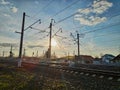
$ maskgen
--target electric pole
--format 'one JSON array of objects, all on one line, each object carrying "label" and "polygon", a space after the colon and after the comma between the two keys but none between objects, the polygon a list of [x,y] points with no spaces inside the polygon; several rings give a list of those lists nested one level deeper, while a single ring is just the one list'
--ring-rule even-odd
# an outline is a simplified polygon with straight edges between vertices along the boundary
[{"label": "electric pole", "polygon": [[[51,60],[51,46],[52,34],[52,28],[53,20],[55,19],[51,19],[51,22],[49,28],[50,28],[50,32],[49,43],[48,56],[49,60]],[[55,21],[54,20],[54,22],[55,22]]]},{"label": "electric pole", "polygon": [[80,43],[79,38],[82,38],[86,35],[81,33],[80,35],[76,30],[77,34],[77,39],[78,51],[78,59],[80,59]]},{"label": "electric pole", "polygon": [[10,55],[10,57],[13,57],[12,46],[11,44]]},{"label": "electric pole", "polygon": [[[78,31],[76,31],[77,32],[77,38],[74,37],[74,35],[72,33],[70,35],[73,37],[74,41],[76,41],[78,47],[77,47],[77,50],[78,50],[77,60],[79,60],[80,59],[80,44],[79,43],[80,42],[79,39],[81,35],[83,36],[84,34],[79,34]],[[77,40],[76,39],[77,39]]]},{"label": "electric pole", "polygon": [[21,67],[21,63],[22,59],[21,60],[22,56],[22,52],[23,42],[24,31],[25,31],[38,22],[41,24],[41,20],[40,19],[35,22],[26,28],[24,30],[25,18],[26,15],[25,12],[23,14],[22,27],[21,32],[14,31],[16,32],[14,33],[18,33],[21,34],[20,42],[19,53],[18,68],[19,67]]},{"label": "electric pole", "polygon": [[25,19],[25,11],[23,14],[22,26],[21,33],[20,45],[19,52],[19,56],[18,67],[21,67],[22,57],[21,59],[22,55],[22,51],[23,43],[24,29]]},{"label": "electric pole", "polygon": [[11,50],[10,50],[12,53],[12,44],[11,46]]},{"label": "electric pole", "polygon": [[23,57],[22,56],[22,52],[23,40],[24,33],[24,29],[25,17],[25,13],[24,11],[23,16],[22,27],[21,32],[21,36],[20,43],[19,54],[19,58]]}]

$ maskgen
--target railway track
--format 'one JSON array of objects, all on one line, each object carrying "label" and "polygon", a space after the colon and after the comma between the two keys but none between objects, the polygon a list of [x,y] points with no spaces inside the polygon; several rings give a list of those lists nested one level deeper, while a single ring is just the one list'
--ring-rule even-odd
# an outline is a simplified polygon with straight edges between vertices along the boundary
[{"label": "railway track", "polygon": [[104,75],[116,77],[120,77],[120,72],[114,71],[105,70],[93,69],[88,68],[90,69],[86,68],[79,67],[81,68],[75,67],[62,67],[58,69],[63,69],[61,70],[68,72],[72,72],[70,71],[77,73],[81,73],[82,72],[87,73],[100,75]]},{"label": "railway track", "polygon": [[83,67],[85,68],[81,67],[75,67],[61,66],[62,67],[57,66],[43,65],[35,64],[31,63],[27,63],[23,62],[23,67],[25,65],[29,65],[36,66],[37,65],[39,67],[43,67],[49,69],[55,69],[53,70],[66,73],[70,73],[72,75],[83,75],[95,77],[103,78],[107,78],[112,80],[113,79],[117,79],[115,80],[120,81],[120,72],[116,71],[105,70],[93,69],[87,68]]}]

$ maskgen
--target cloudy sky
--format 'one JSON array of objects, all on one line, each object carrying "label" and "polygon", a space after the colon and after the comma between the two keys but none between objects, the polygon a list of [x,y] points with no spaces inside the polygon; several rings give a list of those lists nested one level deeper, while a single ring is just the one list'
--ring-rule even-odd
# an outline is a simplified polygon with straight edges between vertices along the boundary
[{"label": "cloudy sky", "polygon": [[51,21],[51,19],[54,19],[52,31],[52,33],[54,41],[53,43],[58,43],[54,46],[52,46],[52,53],[55,52],[57,56],[65,56],[69,52],[70,55],[77,54],[77,42],[76,44],[77,39],[76,38],[78,32],[80,35],[80,54],[86,55],[99,56],[107,53],[108,54],[118,55],[120,52],[120,0],[0,0],[0,56],[1,54],[1,57],[4,50],[6,56],[10,55],[9,54],[11,44],[13,47],[13,53],[18,57],[20,38],[20,34],[14,32],[16,31],[20,32],[21,31],[22,21],[23,12],[27,13],[26,14],[25,19],[25,28],[29,27],[32,24],[38,20],[41,19],[41,23],[37,23],[32,26],[32,27],[27,29],[24,33],[24,42],[23,46],[26,50],[26,55],[31,56],[32,56],[33,51],[35,56],[38,50],[39,55],[41,55],[48,49],[49,41],[49,25]]}]

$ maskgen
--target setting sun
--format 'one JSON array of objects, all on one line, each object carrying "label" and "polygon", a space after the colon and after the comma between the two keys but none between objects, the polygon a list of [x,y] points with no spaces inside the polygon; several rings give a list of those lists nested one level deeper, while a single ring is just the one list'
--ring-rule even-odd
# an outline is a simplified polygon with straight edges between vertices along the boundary
[{"label": "setting sun", "polygon": [[56,40],[53,38],[51,44],[52,46],[56,46],[57,44]]}]

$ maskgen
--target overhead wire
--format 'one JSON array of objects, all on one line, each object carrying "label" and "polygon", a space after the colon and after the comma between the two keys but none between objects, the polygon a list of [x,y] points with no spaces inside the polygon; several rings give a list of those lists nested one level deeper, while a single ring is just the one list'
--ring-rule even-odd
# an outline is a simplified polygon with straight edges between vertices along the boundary
[{"label": "overhead wire", "polygon": [[73,5],[79,2],[81,0],[78,0],[74,2],[66,7],[62,9],[53,16],[54,17],[61,13],[62,12],[69,8]]},{"label": "overhead wire", "polygon": [[51,4],[55,1],[54,0],[50,0],[43,8],[38,11],[38,13],[37,13],[31,17],[34,18],[38,15],[39,15],[39,13],[49,6]]},{"label": "overhead wire", "polygon": [[[70,18],[75,15],[79,13],[77,12],[74,13],[60,20],[56,23],[53,25],[56,25],[68,19],[69,18]],[[90,5],[86,8],[91,8],[93,6]],[[86,9],[85,7],[84,9],[80,10],[82,11]],[[97,3],[96,1],[94,4]]]},{"label": "overhead wire", "polygon": [[56,23],[53,25],[56,25],[64,21],[73,16],[77,14],[77,12],[72,14],[71,15],[64,18],[60,20]]},{"label": "overhead wire", "polygon": [[92,31],[83,32],[83,34],[87,34],[90,33],[101,30],[112,27],[118,25],[120,25],[120,22],[116,23],[114,23],[107,26],[103,27],[99,29],[91,30]]},{"label": "overhead wire", "polygon": [[78,0],[74,2],[62,9],[56,13],[52,16],[46,19],[45,21],[50,19],[58,15],[66,10],[72,6],[80,1],[81,0]]},{"label": "overhead wire", "polygon": [[[35,17],[38,15],[39,15],[40,12],[46,8],[51,4],[52,4],[54,0],[50,0],[46,5],[35,14],[32,16],[26,15],[26,16],[32,19],[28,20],[30,21],[34,19],[35,21]],[[28,26],[27,29],[29,28]]]},{"label": "overhead wire", "polygon": [[34,27],[30,27],[30,29],[36,30],[40,32],[38,33],[42,33],[46,32],[46,30],[42,30]]},{"label": "overhead wire", "polygon": [[98,37],[107,36],[118,33],[120,33],[120,32],[116,31],[118,32],[113,32],[105,34],[101,34],[96,36],[90,37],[85,38],[85,39],[89,39],[93,38],[94,39]]}]

